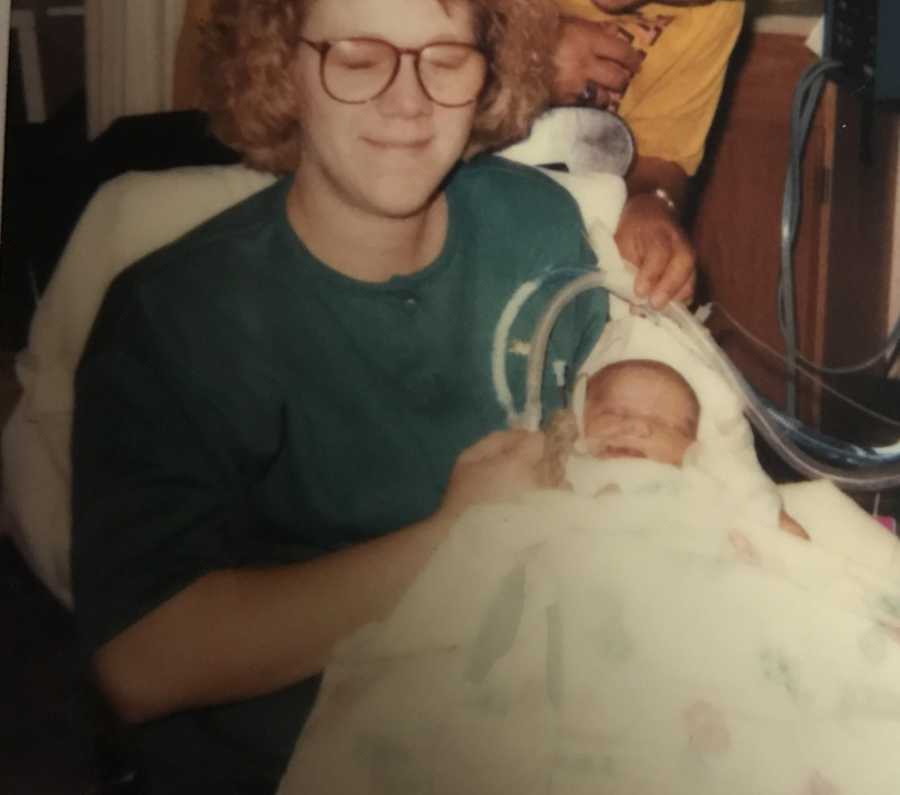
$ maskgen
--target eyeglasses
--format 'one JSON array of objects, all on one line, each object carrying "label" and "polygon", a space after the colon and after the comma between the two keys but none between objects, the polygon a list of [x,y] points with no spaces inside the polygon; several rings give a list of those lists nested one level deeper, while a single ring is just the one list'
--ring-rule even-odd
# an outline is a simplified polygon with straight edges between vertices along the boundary
[{"label": "eyeglasses", "polygon": [[486,55],[473,44],[451,42],[430,44],[418,49],[399,48],[384,40],[369,38],[354,38],[317,42],[301,38],[301,41],[317,51],[320,56],[320,80],[327,94],[337,101],[349,104],[361,104],[376,98],[388,90],[399,73],[401,55],[413,55],[418,81],[425,95],[437,104],[447,107],[459,107],[475,102],[484,87],[487,77],[488,68]]}]

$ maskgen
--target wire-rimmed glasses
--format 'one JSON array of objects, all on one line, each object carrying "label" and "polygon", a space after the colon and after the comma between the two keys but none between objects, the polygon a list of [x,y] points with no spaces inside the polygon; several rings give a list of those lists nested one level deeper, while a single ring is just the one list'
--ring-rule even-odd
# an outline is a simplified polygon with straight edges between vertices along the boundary
[{"label": "wire-rimmed glasses", "polygon": [[320,56],[320,79],[325,92],[336,101],[349,104],[361,104],[376,98],[389,89],[399,71],[402,55],[414,55],[416,72],[420,86],[429,99],[443,107],[460,107],[475,102],[484,87],[489,72],[486,55],[476,45],[460,42],[436,42],[420,48],[400,48],[384,40],[372,38],[353,38],[316,42],[301,37],[301,41],[317,51]]}]

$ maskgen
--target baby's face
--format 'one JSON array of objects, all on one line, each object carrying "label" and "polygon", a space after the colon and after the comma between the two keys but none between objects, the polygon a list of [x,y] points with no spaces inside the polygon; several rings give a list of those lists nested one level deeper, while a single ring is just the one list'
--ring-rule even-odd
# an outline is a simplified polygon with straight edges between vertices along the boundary
[{"label": "baby's face", "polygon": [[584,416],[585,439],[589,452],[599,458],[638,457],[681,466],[686,451],[695,439],[698,419],[697,405],[693,396],[683,385],[659,373],[636,369],[590,379],[587,387]]}]

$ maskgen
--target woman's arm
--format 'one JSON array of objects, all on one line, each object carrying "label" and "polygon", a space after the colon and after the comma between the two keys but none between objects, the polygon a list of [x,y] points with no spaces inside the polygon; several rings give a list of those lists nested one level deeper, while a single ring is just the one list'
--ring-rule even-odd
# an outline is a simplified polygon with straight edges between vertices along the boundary
[{"label": "woman's arm", "polygon": [[456,462],[441,508],[433,517],[378,539],[306,562],[267,568],[220,570],[204,575],[100,647],[91,659],[98,685],[125,722],[143,722],[189,708],[244,699],[276,691],[321,671],[334,645],[362,625],[385,617],[442,541],[456,517],[473,503],[499,500],[537,486],[536,465],[543,451],[543,436],[520,430],[494,433],[463,452]]},{"label": "woman's arm", "polygon": [[307,562],[268,568],[220,570],[204,575],[98,649],[92,660],[98,685],[118,715],[128,723],[139,723],[189,708],[250,698],[284,688],[320,671],[335,643],[355,628],[385,615],[446,534],[450,523],[445,516],[440,515],[391,535]]}]

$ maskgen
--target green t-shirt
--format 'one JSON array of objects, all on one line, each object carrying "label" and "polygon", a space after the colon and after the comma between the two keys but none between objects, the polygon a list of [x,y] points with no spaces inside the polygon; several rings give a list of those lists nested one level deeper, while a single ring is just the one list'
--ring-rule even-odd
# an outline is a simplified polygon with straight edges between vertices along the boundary
[{"label": "green t-shirt", "polygon": [[[287,221],[285,203],[291,180],[283,179],[132,266],[112,284],[98,316],[77,375],[73,444],[73,564],[76,616],[87,654],[201,575],[218,568],[298,560],[372,538],[426,517],[436,509],[458,453],[506,421],[491,379],[492,346],[498,319],[515,291],[526,281],[538,278],[542,286],[518,313],[509,339],[529,340],[550,295],[594,263],[574,200],[541,172],[483,156],[455,170],[446,184],[449,213],[448,236],[438,259],[418,273],[377,284],[358,282],[331,269],[307,251]],[[308,710],[312,690],[308,682],[265,698],[173,716],[145,727],[141,734],[155,766],[169,765],[164,779],[178,781],[180,760],[195,773],[217,769],[225,780],[247,779],[247,792],[274,787]],[[595,290],[576,300],[557,323],[547,360],[576,364],[590,351],[606,320],[607,296]],[[518,401],[524,397],[524,356],[507,355],[510,386]],[[545,412],[559,403],[559,391],[551,374],[545,375]]]}]

